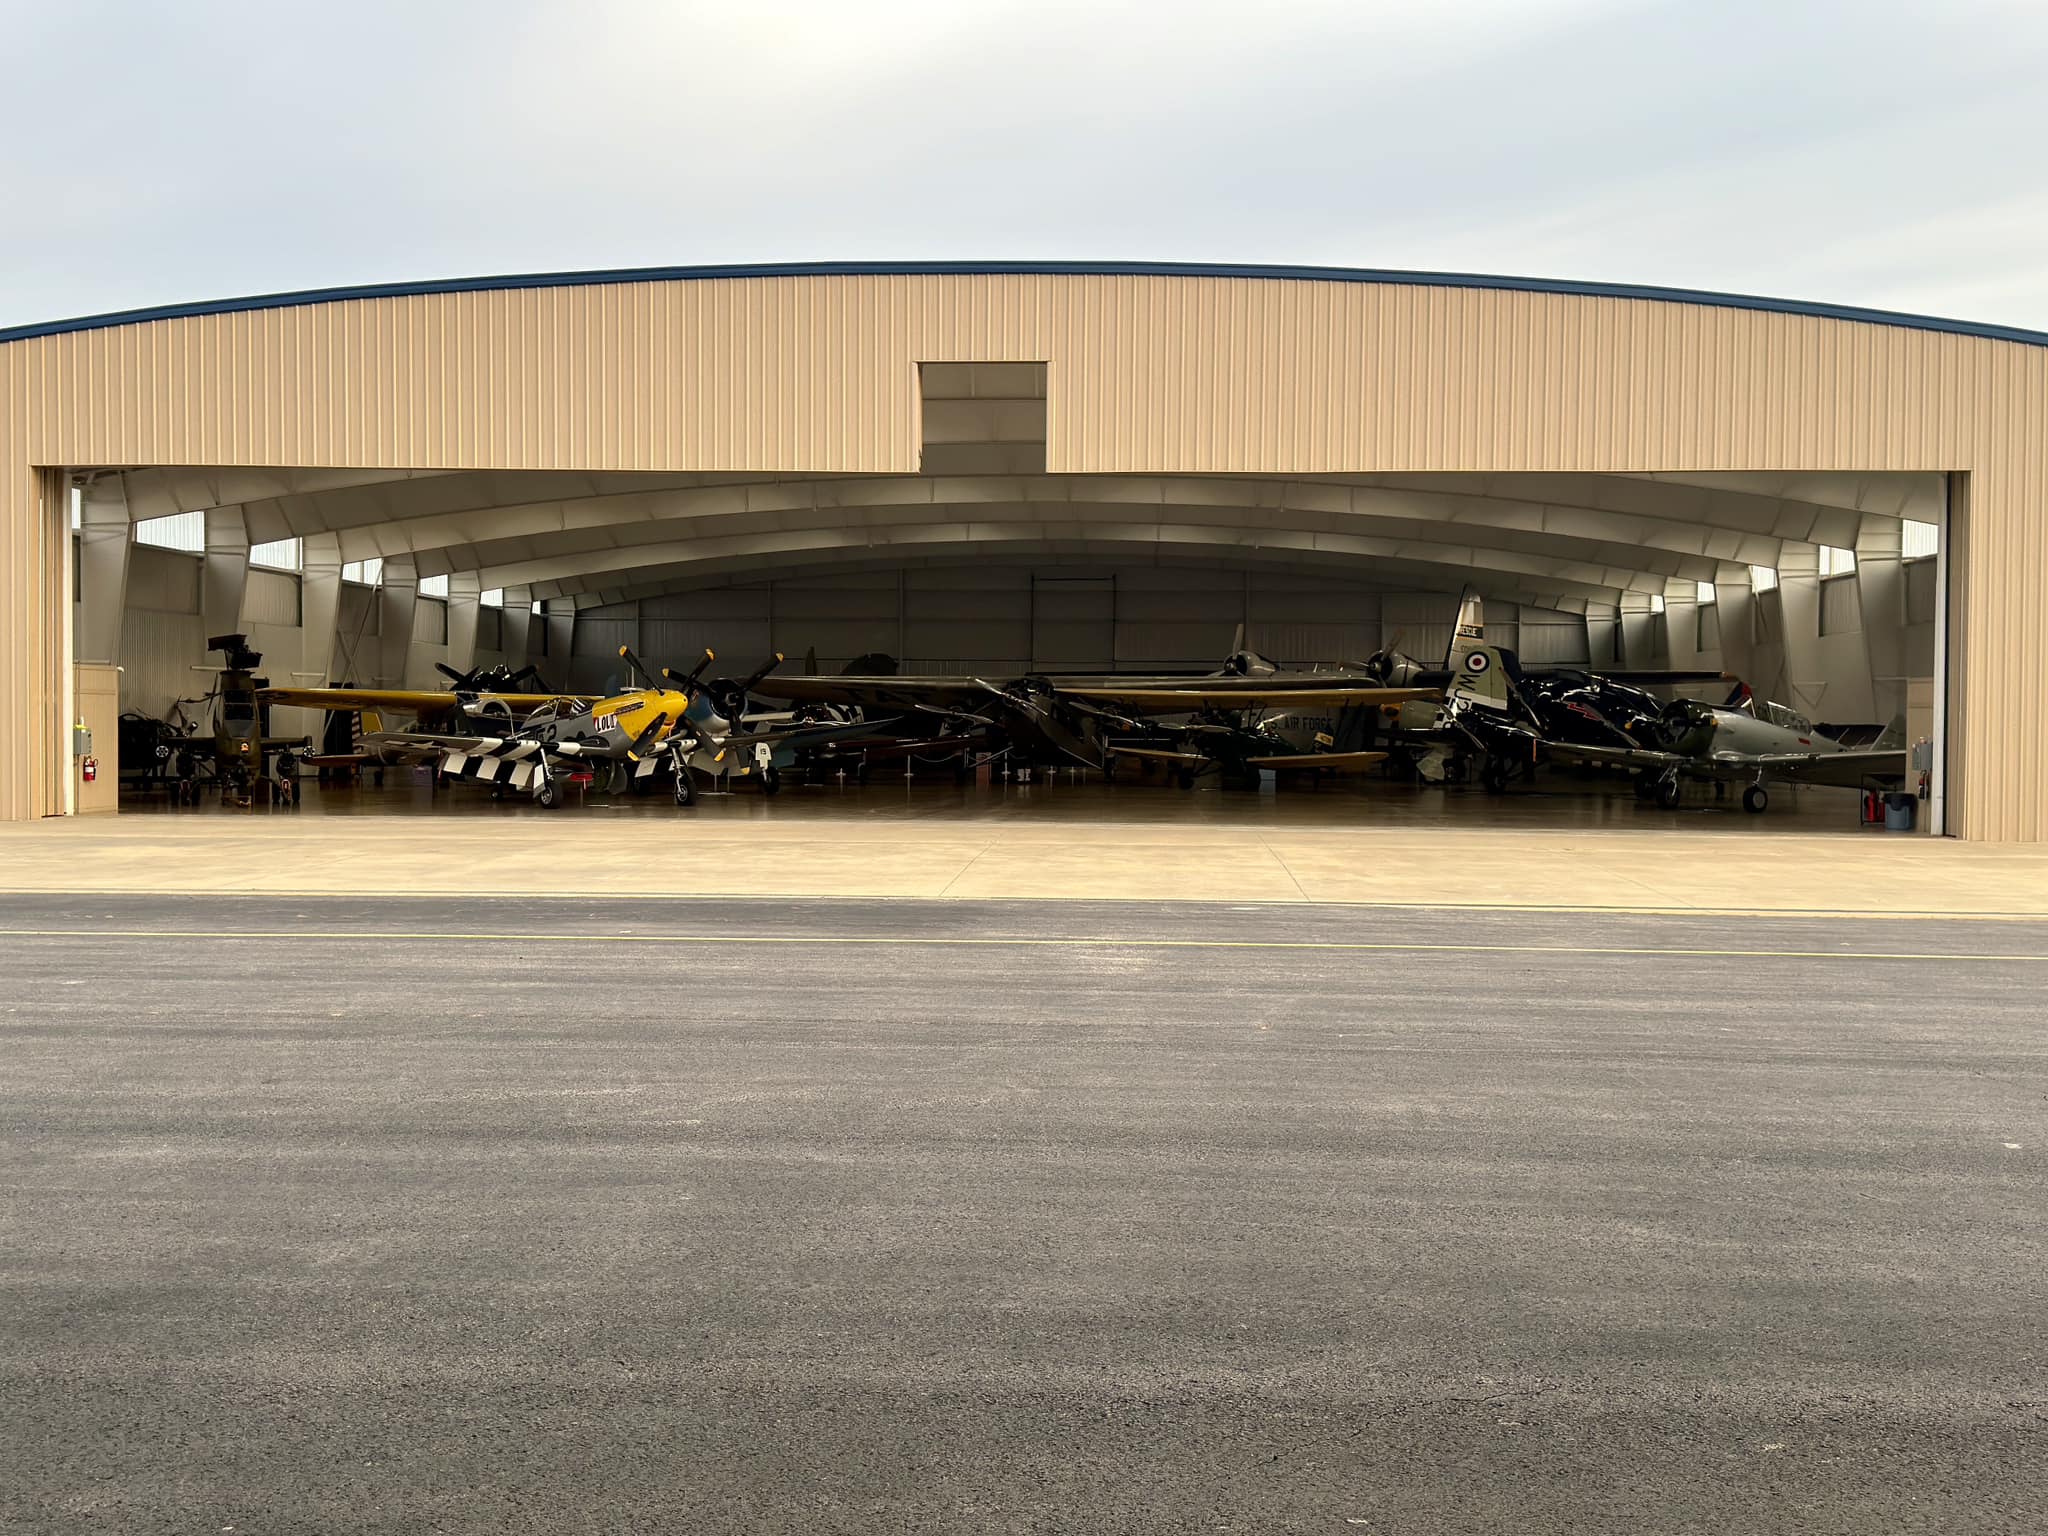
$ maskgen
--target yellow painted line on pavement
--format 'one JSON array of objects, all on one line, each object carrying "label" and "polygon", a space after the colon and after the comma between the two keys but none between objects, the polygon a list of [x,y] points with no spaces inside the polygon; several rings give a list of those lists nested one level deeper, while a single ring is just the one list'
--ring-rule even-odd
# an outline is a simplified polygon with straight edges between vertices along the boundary
[{"label": "yellow painted line on pavement", "polygon": [[1590,946],[1402,941],[1355,941],[1157,938],[1102,936],[959,936],[672,934],[583,934],[527,932],[245,930],[241,931],[0,928],[0,938],[121,938],[229,942],[264,941],[360,943],[367,940],[448,943],[538,943],[576,945],[959,947],[964,948],[1146,948],[1176,950],[1221,950],[1723,958],[2048,963],[2048,954],[2020,954],[1631,946]]}]

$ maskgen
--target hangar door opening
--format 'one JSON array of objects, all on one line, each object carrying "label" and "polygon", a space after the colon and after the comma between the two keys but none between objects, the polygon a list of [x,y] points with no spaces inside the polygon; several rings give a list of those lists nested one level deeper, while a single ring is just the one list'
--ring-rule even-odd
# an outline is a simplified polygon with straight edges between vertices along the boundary
[{"label": "hangar door opening", "polygon": [[[488,693],[496,732],[521,725],[521,694],[607,698],[647,683],[646,668],[706,666],[726,697],[766,715],[789,674],[865,669],[996,686],[1044,674],[1195,677],[1243,664],[1359,684],[1403,667],[1442,678],[1467,600],[1484,607],[1484,639],[1552,693],[1571,675],[1640,683],[1654,694],[1588,745],[1689,754],[1671,810],[1718,809],[1765,787],[1778,825],[1799,804],[1839,806],[1852,830],[1855,782],[1833,783],[1837,801],[1784,776],[1715,777],[1704,753],[1654,722],[1731,706],[1834,751],[1902,750],[1894,789],[1916,799],[1919,830],[1940,830],[1950,484],[1939,474],[1057,475],[1042,470],[1043,370],[931,366],[926,472],[907,476],[111,468],[74,472],[79,662],[119,666],[119,709],[137,724],[121,779],[137,779],[145,729],[215,735],[211,694],[237,659],[209,642],[238,633],[272,686]],[[273,734],[315,743],[300,758],[357,754],[396,707],[323,709],[278,699]],[[1545,776],[1513,783],[1558,803],[1642,784],[1649,759],[1547,753]],[[1387,784],[1459,792],[1458,763],[1374,724]],[[1330,706],[1268,723],[1310,742],[1365,739]],[[1142,735],[1160,750],[1198,752],[1193,725],[1145,714]],[[481,735],[479,722],[443,711],[441,733]],[[1575,715],[1524,720],[1536,734],[1571,731]],[[946,710],[912,722],[938,732]]]}]

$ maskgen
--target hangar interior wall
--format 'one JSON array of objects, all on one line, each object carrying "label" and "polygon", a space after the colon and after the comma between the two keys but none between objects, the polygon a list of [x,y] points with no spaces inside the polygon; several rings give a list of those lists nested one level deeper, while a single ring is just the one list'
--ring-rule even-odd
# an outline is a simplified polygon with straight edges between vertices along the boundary
[{"label": "hangar interior wall", "polygon": [[[482,608],[472,665],[537,663],[558,687],[601,692],[623,683],[617,648],[629,644],[654,664],[688,664],[707,646],[736,672],[781,649],[797,665],[809,650],[828,671],[875,650],[895,655],[907,670],[1011,675],[1033,670],[1208,670],[1237,640],[1289,666],[1356,662],[1385,647],[1433,661],[1448,647],[1458,593],[1396,590],[1310,571],[990,562],[741,582],[580,608],[572,619],[570,656],[547,653],[547,624],[530,625],[525,648],[507,650],[502,612]],[[1773,592],[1730,585],[1711,604],[1667,599],[1664,611],[1610,619],[1493,600],[1485,605],[1488,635],[1532,664],[1722,669],[1822,720],[1885,723],[1904,712],[1907,681],[1932,675],[1935,562],[1887,560],[1874,549],[1843,579],[1790,569]],[[121,706],[158,715],[207,691],[218,657],[203,653],[202,557],[139,544],[132,550],[121,633]],[[241,623],[277,681],[293,678],[302,650],[302,578],[288,572],[250,567]],[[332,667],[323,682],[373,676],[383,617],[372,587],[342,583]],[[451,660],[448,603],[416,597],[403,682],[432,687],[437,663]],[[317,729],[316,718],[280,710],[279,727],[290,733]]]}]

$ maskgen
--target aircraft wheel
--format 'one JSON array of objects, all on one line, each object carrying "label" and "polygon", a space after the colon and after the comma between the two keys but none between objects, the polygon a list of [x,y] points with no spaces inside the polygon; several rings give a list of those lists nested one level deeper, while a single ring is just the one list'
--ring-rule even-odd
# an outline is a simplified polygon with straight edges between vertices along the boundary
[{"label": "aircraft wheel", "polygon": [[562,803],[563,793],[559,784],[553,777],[547,777],[540,780],[534,792],[535,803],[543,809],[554,809]]},{"label": "aircraft wheel", "polygon": [[1183,768],[1176,773],[1176,783],[1182,790],[1192,790],[1196,783],[1196,775],[1193,770]]},{"label": "aircraft wheel", "polygon": [[778,793],[781,787],[781,776],[779,768],[771,765],[763,770],[761,776],[761,791],[763,795],[772,797]]},{"label": "aircraft wheel", "polygon": [[861,785],[867,784],[869,780],[869,767],[865,761],[856,766],[853,775],[855,783]]},{"label": "aircraft wheel", "polygon": [[628,779],[628,793],[634,797],[644,797],[652,793],[656,786],[658,774],[650,773],[645,775],[636,774]]},{"label": "aircraft wheel", "polygon": [[1659,779],[1656,785],[1655,796],[1657,805],[1664,809],[1675,809],[1679,805],[1682,791],[1680,782],[1675,778]]},{"label": "aircraft wheel", "polygon": [[1769,802],[1768,792],[1762,785],[1752,784],[1744,789],[1742,796],[1742,804],[1745,811],[1752,814],[1760,814],[1767,809]]},{"label": "aircraft wheel", "polygon": [[1510,776],[1509,768],[1497,760],[1488,760],[1482,771],[1481,780],[1484,790],[1490,795],[1503,795],[1507,792]]},{"label": "aircraft wheel", "polygon": [[679,807],[687,807],[694,804],[697,794],[693,778],[687,768],[679,767],[676,774],[673,796],[675,804]]}]

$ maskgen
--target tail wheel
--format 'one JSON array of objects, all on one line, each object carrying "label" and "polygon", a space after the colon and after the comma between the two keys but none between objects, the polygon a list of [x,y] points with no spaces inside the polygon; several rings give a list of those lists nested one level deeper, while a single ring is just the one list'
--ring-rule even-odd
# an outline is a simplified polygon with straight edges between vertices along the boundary
[{"label": "tail wheel", "polygon": [[1768,808],[1769,796],[1767,791],[1761,784],[1752,784],[1744,789],[1742,796],[1742,804],[1745,811],[1752,814],[1761,814]]},{"label": "tail wheel", "polygon": [[694,804],[697,794],[694,781],[688,768],[678,766],[674,787],[674,801],[678,807],[687,807]]}]

